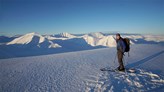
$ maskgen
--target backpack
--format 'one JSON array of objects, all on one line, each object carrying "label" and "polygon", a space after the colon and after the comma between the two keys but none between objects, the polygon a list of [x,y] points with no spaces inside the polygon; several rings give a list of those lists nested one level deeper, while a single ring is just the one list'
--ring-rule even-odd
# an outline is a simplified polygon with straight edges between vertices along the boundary
[{"label": "backpack", "polygon": [[130,50],[130,39],[128,38],[123,38],[123,40],[125,44],[125,52],[129,52]]}]

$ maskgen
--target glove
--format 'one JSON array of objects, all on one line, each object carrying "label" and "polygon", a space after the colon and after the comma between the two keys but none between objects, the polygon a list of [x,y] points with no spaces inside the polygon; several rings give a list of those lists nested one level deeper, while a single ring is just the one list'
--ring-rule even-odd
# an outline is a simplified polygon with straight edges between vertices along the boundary
[{"label": "glove", "polygon": [[124,52],[122,52],[123,56],[125,56]]}]

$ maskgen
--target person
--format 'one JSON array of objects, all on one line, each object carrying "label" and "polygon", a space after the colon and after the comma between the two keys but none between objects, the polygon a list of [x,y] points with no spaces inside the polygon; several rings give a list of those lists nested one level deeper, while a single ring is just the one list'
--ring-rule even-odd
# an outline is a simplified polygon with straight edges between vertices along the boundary
[{"label": "person", "polygon": [[125,68],[123,62],[123,58],[125,50],[126,46],[125,48],[125,44],[123,40],[123,39],[119,33],[116,34],[116,38],[117,48],[116,46],[117,50],[117,56],[119,65],[117,69],[120,71],[125,71]]}]

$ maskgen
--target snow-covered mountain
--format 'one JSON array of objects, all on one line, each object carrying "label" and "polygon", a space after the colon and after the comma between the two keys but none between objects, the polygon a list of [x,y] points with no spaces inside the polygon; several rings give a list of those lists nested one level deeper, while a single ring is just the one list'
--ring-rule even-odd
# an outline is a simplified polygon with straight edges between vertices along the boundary
[{"label": "snow-covered mountain", "polygon": [[103,33],[99,32],[91,32],[93,33],[89,33],[88,35],[95,38],[103,38],[104,37]]},{"label": "snow-covered mountain", "polygon": [[[35,33],[29,33],[21,36],[11,37],[13,40],[9,42],[5,42],[5,44],[2,40],[2,44],[0,41],[0,58],[7,58],[24,56],[43,55],[57,53],[69,52],[74,51],[88,50],[102,48],[110,47],[114,47],[116,46],[115,35],[113,34],[104,34],[100,32],[96,32],[94,33],[90,33],[82,35],[77,35],[75,36],[68,33],[61,33],[61,34],[57,36],[53,35],[42,35]],[[130,39],[131,43],[131,45],[142,44],[159,44],[163,46],[164,44],[164,36],[160,35],[149,35],[131,34],[122,34],[122,37],[125,38],[125,37]],[[3,36],[3,40],[5,40]],[[9,41],[8,38],[7,41]]]},{"label": "snow-covered mountain", "polygon": [[115,36],[110,35],[112,36],[106,36],[102,38],[98,41],[96,45],[101,45],[109,47],[116,47],[116,41],[114,37]]},{"label": "snow-covered mountain", "polygon": [[64,32],[56,35],[53,36],[60,38],[58,37],[68,38],[72,38],[77,37],[69,33],[65,32]]},{"label": "snow-covered mountain", "polygon": [[84,35],[83,37],[87,43],[91,45],[92,46],[102,46],[111,47],[115,47],[116,46],[116,42],[114,36],[111,35],[107,36],[102,36],[104,35],[99,36],[95,35],[97,36],[93,35],[95,36],[89,35]]},{"label": "snow-covered mountain", "polygon": [[40,35],[33,32],[34,33],[29,33],[24,35],[17,38],[16,38],[10,42],[7,43],[7,45],[22,45],[22,47],[30,47],[28,46],[32,47],[47,48],[54,48],[61,47],[61,46],[50,41],[46,38]]},{"label": "snow-covered mountain", "polygon": [[[39,47],[49,47],[51,48],[62,47],[58,45],[59,44],[53,43],[55,39],[56,40],[63,40],[61,41],[65,40],[66,41],[70,39],[82,38],[83,39],[90,45],[94,47],[97,46],[114,47],[116,46],[115,37],[116,36],[112,34],[104,35],[104,34],[100,32],[98,32],[92,33],[94,32],[80,36],[75,36],[71,34],[67,33],[62,33],[52,36],[54,35],[44,35],[44,36],[34,33],[29,33],[19,37],[10,42],[7,43],[7,45],[16,44],[20,44],[24,45],[31,44],[34,46],[35,45]],[[159,35],[136,35],[138,34],[134,35],[135,34],[129,35],[130,34],[126,35],[125,34],[121,36],[124,38],[126,37],[130,39],[132,45],[133,44],[155,44],[162,43],[163,45],[164,41],[164,37]],[[45,46],[41,45],[44,43]]]}]

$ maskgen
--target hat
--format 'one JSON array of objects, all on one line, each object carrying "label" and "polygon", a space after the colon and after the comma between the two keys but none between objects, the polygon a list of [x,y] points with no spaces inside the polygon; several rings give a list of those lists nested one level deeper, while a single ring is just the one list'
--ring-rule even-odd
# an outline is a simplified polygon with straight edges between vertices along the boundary
[{"label": "hat", "polygon": [[117,32],[116,36],[120,36],[119,32],[118,34]]}]

